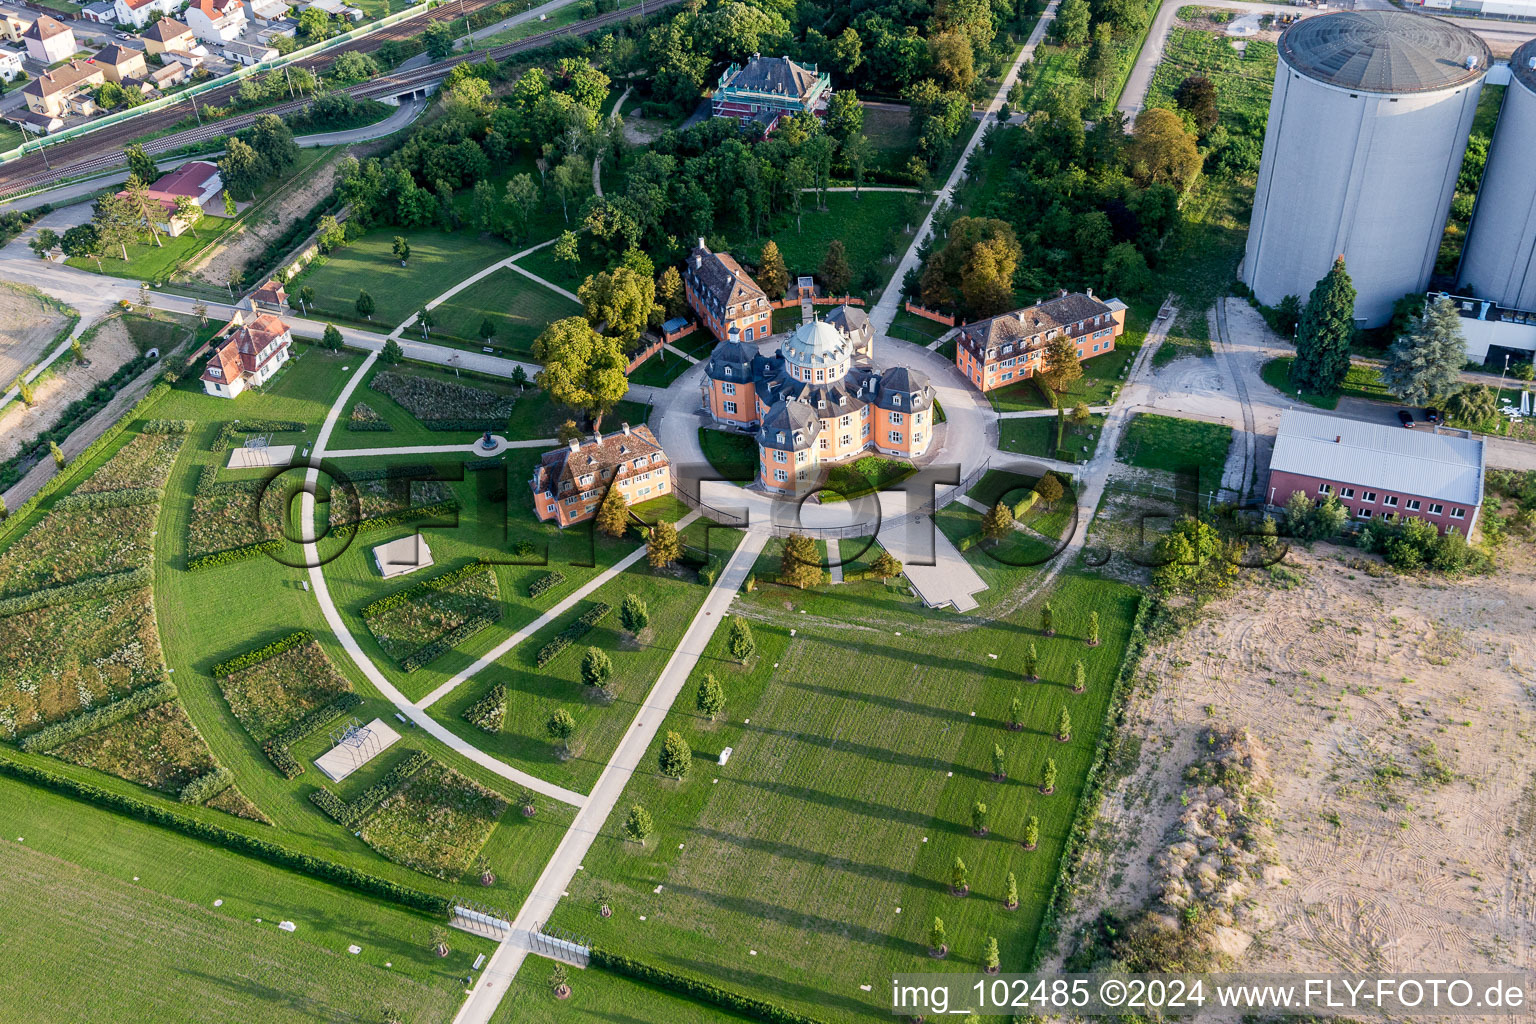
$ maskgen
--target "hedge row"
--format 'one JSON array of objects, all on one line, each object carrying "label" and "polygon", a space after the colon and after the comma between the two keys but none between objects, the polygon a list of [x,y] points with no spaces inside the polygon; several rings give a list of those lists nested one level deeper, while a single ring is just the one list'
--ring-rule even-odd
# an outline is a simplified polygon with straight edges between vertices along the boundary
[{"label": "hedge row", "polygon": [[238,434],[298,432],[307,429],[308,424],[299,421],[285,420],[257,420],[230,421],[223,424],[208,449],[213,452],[224,452],[230,448],[234,438]]},{"label": "hedge row", "polygon": [[161,496],[160,490],[153,488],[131,488],[121,490],[86,493],[73,493],[60,498],[53,506],[53,510],[87,510],[113,508],[157,503]]},{"label": "hedge row", "polygon": [[507,418],[470,418],[454,419],[446,418],[444,419],[424,419],[420,421],[427,429],[437,431],[461,431],[472,430],[477,431],[505,429],[507,425]]},{"label": "hedge row", "polygon": [[309,642],[314,638],[308,630],[301,630],[283,637],[258,649],[246,652],[212,666],[209,673],[216,678],[227,676],[235,672],[271,658],[293,648]]},{"label": "hedge row", "polygon": [[749,1018],[774,1024],[822,1024],[816,1019],[768,1002],[725,989],[708,982],[678,974],[648,963],[593,947],[590,952],[589,965],[663,989],[703,1003],[714,1005]]},{"label": "hedge row", "polygon": [[487,732],[496,733],[500,731],[504,723],[506,708],[507,689],[505,684],[497,683],[463,712],[463,717],[470,723]]},{"label": "hedge row", "polygon": [[174,683],[166,681],[133,692],[111,703],[102,705],[50,724],[22,739],[19,745],[23,751],[39,753],[54,749],[70,741],[97,731],[142,711],[175,698],[177,693]]},{"label": "hedge row", "polygon": [[86,448],[62,470],[46,481],[34,495],[11,512],[7,518],[0,522],[0,543],[12,532],[21,527],[38,505],[71,481],[85,467],[123,432],[140,411],[150,406],[171,390],[170,385],[162,381],[155,384],[138,403]]},{"label": "hedge row", "polygon": [[378,467],[346,471],[344,475],[346,480],[357,482],[379,479],[393,479],[406,478],[420,480],[436,479],[441,472],[432,466],[423,464],[403,464],[384,467]]},{"label": "hedge row", "polygon": [[366,789],[350,802],[345,802],[323,787],[311,792],[310,798],[320,809],[339,824],[350,830],[356,828],[371,811],[395,790],[433,759],[421,750],[406,750],[407,756],[394,765],[379,781]]},{"label": "hedge row", "polygon": [[267,863],[391,902],[403,907],[446,918],[451,914],[453,904],[449,898],[434,895],[371,875],[353,868],[288,849],[272,842],[182,815],[170,809],[133,797],[112,792],[0,756],[0,774],[90,803],[137,820],[164,827],[237,853],[253,857]]},{"label": "hedge row", "polygon": [[178,797],[180,803],[192,805],[201,805],[214,798],[234,784],[234,776],[227,768],[220,766],[213,771],[193,780],[183,787]]},{"label": "hedge row", "polygon": [[563,574],[557,571],[549,571],[536,579],[528,586],[528,594],[529,598],[535,598],[552,588],[564,582],[566,578]]},{"label": "hedge row", "polygon": [[331,702],[313,710],[287,729],[266,741],[262,746],[269,759],[286,778],[292,779],[303,773],[303,765],[288,752],[290,746],[342,714],[361,704],[363,698],[355,693],[343,693]]},{"label": "hedge row", "polygon": [[150,586],[152,582],[152,569],[147,565],[121,572],[95,577],[69,584],[40,590],[0,600],[0,618],[51,606],[101,597],[127,590]]},{"label": "hedge row", "polygon": [[394,430],[392,426],[387,420],[355,420],[349,418],[345,428],[352,432],[385,432]]},{"label": "hedge row", "polygon": [[500,620],[502,610],[498,607],[494,610],[470,618],[454,629],[444,634],[401,659],[399,663],[403,672],[412,672],[438,658],[455,646],[481,630]]},{"label": "hedge row", "polygon": [[140,433],[147,434],[184,434],[192,430],[195,425],[194,421],[182,419],[177,420],[169,419],[151,419],[145,421],[140,427]]},{"label": "hedge row", "polygon": [[488,566],[484,562],[477,561],[417,583],[412,586],[379,599],[364,607],[359,614],[365,619],[409,602],[421,596],[430,590],[437,590],[482,571],[488,571]]},{"label": "hedge row", "polygon": [[201,555],[188,559],[185,571],[194,572],[241,561],[266,553],[275,553],[283,549],[284,543],[281,539],[273,539],[242,547]]},{"label": "hedge row", "polygon": [[448,514],[460,510],[458,500],[451,499],[429,505],[413,506],[383,515],[366,518],[356,523],[341,524],[333,529],[332,534],[339,538],[362,532],[401,525]]},{"label": "hedge row", "polygon": [[612,611],[611,605],[604,603],[599,603],[587,611],[548,642],[537,652],[535,660],[536,666],[542,668],[577,640],[581,638]]}]

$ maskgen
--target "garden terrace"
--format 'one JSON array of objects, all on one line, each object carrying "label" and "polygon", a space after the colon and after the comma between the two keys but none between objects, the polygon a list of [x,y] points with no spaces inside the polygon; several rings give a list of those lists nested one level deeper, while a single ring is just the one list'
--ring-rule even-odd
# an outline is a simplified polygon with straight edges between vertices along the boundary
[{"label": "garden terrace", "polygon": [[452,881],[460,878],[471,866],[510,804],[496,793],[435,760],[416,771],[402,787],[384,800],[359,828],[364,841],[388,859],[429,875]]},{"label": "garden terrace", "polygon": [[254,740],[262,742],[291,728],[311,712],[328,704],[343,693],[352,692],[351,683],[339,674],[317,641],[306,639],[250,666],[220,677],[219,685],[231,711]]},{"label": "garden terrace", "polygon": [[501,612],[496,575],[491,568],[469,566],[470,571],[456,570],[417,584],[372,603],[360,612],[372,635],[386,653],[404,667],[432,660],[422,654],[426,649],[452,636],[449,646],[474,634],[462,632],[468,627],[484,628],[500,618]]},{"label": "garden terrace", "polygon": [[194,780],[217,771],[219,767],[205,741],[180,704],[174,697],[126,718],[63,744],[48,751],[53,757],[114,776],[174,796],[180,794]]},{"label": "garden terrace", "polygon": [[[551,920],[603,948],[831,1022],[862,1020],[886,1010],[878,979],[898,971],[977,971],[987,935],[997,936],[1006,970],[1032,965],[1062,856],[1096,752],[1139,598],[1133,588],[1068,570],[1050,595],[1058,635],[1040,635],[1038,600],[994,620],[936,619],[925,609],[892,601],[878,583],[845,584],[804,592],[765,586],[734,605],[753,624],[758,650],[747,666],[734,665],[725,650],[725,630],[717,630],[683,697],[707,670],[721,679],[728,703],[724,718],[711,724],[685,698],[672,708],[642,766],[654,765],[663,735],[675,729],[695,752],[692,772],[681,784],[644,769],[633,775],[617,806],[644,805],[656,820],[656,833],[643,850],[613,830],[599,836]],[[952,952],[942,963],[927,957],[926,931],[935,915],[945,920]],[[957,855],[969,865],[970,896],[958,899],[949,893],[950,868]],[[1032,642],[1039,650],[1039,683],[1021,682],[1021,657]],[[980,799],[990,809],[990,834],[971,834],[971,805]],[[1016,874],[1022,906],[1011,913],[1001,903],[1008,872]],[[1039,817],[1039,848],[1025,851],[1019,839],[1029,816]],[[1046,757],[1060,769],[1053,795],[1038,792]],[[1004,747],[1009,778],[992,781],[992,745]],[[1057,713],[1065,706],[1072,714],[1071,742],[1055,739]],[[1072,664],[1081,658],[1088,672],[1085,693],[1071,693]],[[1083,642],[1089,611],[1100,615],[1102,645]],[[1005,728],[1014,694],[1021,698],[1023,730]],[[599,892],[616,911],[610,919],[596,913]],[[727,745],[734,750],[728,765],[711,763]],[[856,670],[829,677],[833,664],[856,664]],[[876,989],[861,994],[856,983],[867,979]]]},{"label": "garden terrace", "polygon": [[0,554],[0,594],[8,596],[80,582],[149,565],[158,503],[139,500],[136,504],[93,508],[55,508]]}]

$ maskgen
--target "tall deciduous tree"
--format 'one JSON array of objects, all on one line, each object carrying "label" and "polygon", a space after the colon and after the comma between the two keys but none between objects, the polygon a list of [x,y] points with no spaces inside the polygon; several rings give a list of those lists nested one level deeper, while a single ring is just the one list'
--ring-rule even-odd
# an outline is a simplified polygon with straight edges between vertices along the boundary
[{"label": "tall deciduous tree", "polygon": [[1411,405],[1425,405],[1440,401],[1459,388],[1461,370],[1466,361],[1466,346],[1456,305],[1448,296],[1442,296],[1426,306],[1421,314],[1413,318],[1408,331],[1396,339],[1390,347],[1382,377],[1388,389],[1402,401]]},{"label": "tall deciduous tree", "polygon": [[1337,257],[1331,269],[1315,286],[1302,312],[1297,335],[1297,354],[1291,368],[1291,382],[1299,388],[1325,393],[1337,392],[1349,370],[1349,347],[1355,332],[1354,311],[1356,294],[1342,255]]},{"label": "tall deciduous tree", "polygon": [[136,240],[138,232],[137,220],[128,199],[108,191],[95,203],[93,219],[100,245],[105,248],[117,248],[123,260],[127,262],[126,242]]},{"label": "tall deciduous tree", "polygon": [[1091,12],[1087,0],[1063,0],[1059,6],[1053,27],[1061,43],[1066,46],[1079,46],[1089,40]]},{"label": "tall deciduous tree", "polygon": [[622,536],[627,526],[628,514],[628,506],[623,494],[618,486],[610,486],[598,510],[596,518],[596,528],[605,535],[616,538]]},{"label": "tall deciduous tree", "polygon": [[594,426],[600,428],[603,416],[628,393],[627,360],[617,339],[597,334],[586,319],[578,316],[561,319],[549,325],[533,343],[534,356],[544,364],[535,379],[558,403],[583,411],[593,418]]},{"label": "tall deciduous tree", "polygon": [[656,301],[661,305],[664,316],[670,319],[682,315],[686,307],[686,296],[680,272],[676,266],[668,266],[661,274],[656,287]]},{"label": "tall deciduous tree", "polygon": [[806,535],[792,534],[785,539],[779,577],[781,583],[802,589],[821,584],[823,577],[820,555],[816,542]]},{"label": "tall deciduous tree", "polygon": [[1186,129],[1182,120],[1177,114],[1164,108],[1149,108],[1137,116],[1132,140],[1126,149],[1127,163],[1133,177],[1144,186],[1156,183],[1170,184],[1182,191],[1190,186],[1199,174],[1203,161],[1194,136]]},{"label": "tall deciduous tree", "polygon": [[872,574],[877,576],[883,581],[901,574],[904,567],[900,560],[893,555],[887,550],[882,550],[871,565],[868,571]]},{"label": "tall deciduous tree", "polygon": [[624,265],[588,277],[578,290],[589,323],[620,343],[626,352],[633,352],[656,307],[654,282],[649,275],[642,275]]},{"label": "tall deciduous tree", "polygon": [[1044,360],[1044,366],[1039,375],[1050,390],[1059,394],[1067,392],[1073,383],[1082,377],[1082,368],[1075,339],[1063,331],[1047,342]]}]

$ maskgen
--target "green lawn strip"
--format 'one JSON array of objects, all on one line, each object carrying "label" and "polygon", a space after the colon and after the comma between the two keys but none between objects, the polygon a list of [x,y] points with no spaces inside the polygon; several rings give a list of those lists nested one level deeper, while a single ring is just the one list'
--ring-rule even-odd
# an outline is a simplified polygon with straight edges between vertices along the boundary
[{"label": "green lawn strip", "polygon": [[775,334],[788,332],[792,331],[802,323],[801,308],[795,305],[772,310],[772,330]]},{"label": "green lawn strip", "polygon": [[[747,668],[728,661],[719,629],[696,673],[713,672],[724,684],[728,704],[719,722],[704,721],[685,701],[676,704],[551,921],[603,947],[834,1023],[886,1012],[881,979],[903,971],[978,972],[987,935],[998,936],[1005,969],[1020,969],[1029,961],[1126,643],[1137,597],[1134,588],[1069,572],[1050,596],[1062,635],[1046,639],[1034,629],[1039,601],[999,622],[960,623],[887,600],[878,584],[847,584],[804,593],[768,587],[738,600],[757,637],[757,656]],[[653,770],[662,737],[675,729],[694,750],[692,773],[679,784]],[[647,807],[658,828],[644,849],[623,840],[619,826],[634,803]],[[944,918],[952,952],[936,962],[926,955],[926,932],[934,916]],[[958,854],[970,868],[971,895],[960,900],[947,892],[951,864]],[[1020,684],[1017,673],[1023,651],[1031,641],[1039,648],[1042,683]],[[970,805],[979,798],[989,805],[992,833],[980,838],[970,835]],[[1090,609],[1099,611],[1104,645],[1090,649],[1077,638]],[[1024,700],[1025,731],[1008,732],[1002,721],[1016,690]],[[1004,746],[1011,776],[999,784],[989,779],[993,743]],[[1026,852],[1017,840],[1029,815],[1040,817],[1040,848]],[[1017,874],[1022,906],[1010,913],[1000,903],[1007,872]],[[1059,766],[1056,793],[1044,797],[1036,787],[1047,756]],[[1072,711],[1073,741],[1059,744],[1051,734],[1061,706]],[[1089,689],[1075,696],[1064,683],[1079,657],[1088,669]],[[600,893],[615,910],[606,920],[597,913]],[[712,763],[727,745],[734,750],[727,766]]]},{"label": "green lawn strip", "polygon": [[[503,242],[481,236],[469,229],[449,233],[428,229],[421,230],[387,227],[370,231],[353,242],[316,261],[289,284],[290,294],[305,286],[313,287],[316,296],[311,308],[312,319],[347,321],[384,334],[424,307],[428,301],[497,260],[510,255],[511,249]],[[355,305],[360,291],[368,291],[376,306],[371,322],[358,315]],[[398,235],[407,238],[412,252],[405,268],[392,254],[393,238]]]},{"label": "green lawn strip", "polygon": [[563,1001],[557,999],[549,982],[554,963],[535,957],[528,959],[507,990],[492,1019],[492,1024],[547,1024],[552,1020],[567,1024],[618,1024],[622,1022],[665,1022],[669,1024],[741,1024],[755,1019],[739,1016],[717,1007],[600,969],[567,970],[571,995]]},{"label": "green lawn strip", "polygon": [[1142,468],[1169,471],[1197,481],[1197,490],[1209,490],[1220,485],[1234,431],[1228,426],[1140,412],[1133,416],[1119,442],[1116,458],[1121,462]]},{"label": "green lawn strip", "polygon": [[1000,600],[1037,573],[1052,558],[1057,547],[1042,539],[1022,531],[1012,531],[1008,537],[995,543],[983,543],[980,539],[982,514],[955,502],[941,510],[934,518],[937,526],[951,542],[958,545],[964,537],[976,536],[977,541],[962,554],[987,584],[988,590],[974,595],[984,609]]},{"label": "green lawn strip", "polygon": [[[432,920],[10,779],[0,779],[0,860],[10,884],[0,906],[8,925],[8,947],[23,962],[60,965],[89,957],[93,984],[60,987],[56,971],[13,972],[0,997],[0,1015],[10,1019],[54,1020],[201,1022],[211,1018],[283,1022],[369,1018],[381,1003],[393,1003],[417,1019],[447,1019],[462,1000],[462,979],[476,956],[494,949],[489,940],[455,932],[449,957],[439,959],[426,948]],[[287,935],[275,926],[282,920],[294,921],[297,931]]]},{"label": "green lawn strip", "polygon": [[[1134,333],[1129,328],[1116,342],[1115,350],[1082,361],[1083,375],[1071,384],[1066,392],[1059,396],[1059,402],[1069,410],[1079,403],[1091,406],[1106,405],[1111,402],[1144,338],[1144,332]],[[1034,378],[1028,379],[986,392],[995,411],[1002,412],[1053,409]]]},{"label": "green lawn strip", "polygon": [[629,375],[630,384],[652,386],[665,388],[694,365],[687,360],[663,349],[650,357]]},{"label": "green lawn strip", "polygon": [[[769,538],[755,560],[752,573],[760,583],[778,580],[783,558],[785,538],[775,536]],[[828,541],[819,539],[815,541],[817,547],[820,563],[825,568],[828,564]],[[784,595],[802,592],[795,589],[779,586],[776,591]]]},{"label": "green lawn strip", "polygon": [[[383,700],[330,632],[313,594],[302,589],[309,573],[263,556],[195,573],[183,572],[186,523],[191,511],[191,482],[196,469],[222,466],[229,455],[207,451],[220,417],[291,418],[318,425],[349,375],[340,370],[354,355],[317,352],[305,357],[307,369],[232,402],[179,386],[153,409],[152,415],[199,421],[168,480],[155,545],[155,601],[161,639],[182,702],[218,760],[232,771],[241,790],[275,822],[270,828],[218,816],[221,824],[421,890],[442,894],[462,891],[450,884],[387,862],[316,809],[307,793],[327,782],[311,762],[331,745],[323,728],[290,748],[307,770],[295,780],[284,779],[235,717],[210,670],[214,664],[302,629],[311,631],[332,664],[365,700],[350,713],[364,722],[380,717],[402,734],[401,748],[417,746],[464,774],[510,798],[518,794],[515,786],[396,720],[394,707]],[[542,799],[540,813],[532,819],[509,813],[484,849],[498,880],[489,890],[472,883],[468,895],[493,905],[515,907],[527,893],[573,811]],[[427,535],[444,569],[469,559],[453,557],[460,551],[492,553],[496,548],[457,547],[429,529]],[[402,530],[365,531],[341,557],[365,561],[368,548],[406,533]],[[373,643],[355,616],[349,621],[361,644]],[[394,581],[374,587],[367,600],[401,586]],[[388,673],[391,664],[375,649],[373,659]],[[353,464],[380,464],[372,460],[347,460]],[[111,783],[91,774],[91,782]],[[284,557],[299,554],[296,544]],[[346,615],[350,605],[337,601]]]},{"label": "green lawn strip", "polygon": [[721,479],[732,481],[745,485],[754,479],[760,464],[758,447],[753,435],[730,432],[702,427],[697,432],[706,459]]},{"label": "green lawn strip", "polygon": [[822,503],[836,503],[889,489],[915,473],[917,468],[909,462],[875,456],[866,456],[847,464],[834,466],[829,469],[823,486],[831,489],[821,492]]},{"label": "green lawn strip", "polygon": [[891,337],[926,346],[953,328],[939,322],[910,313],[904,309],[900,309],[896,314],[887,333]]},{"label": "green lawn strip", "polygon": [[[431,708],[434,717],[484,750],[542,778],[581,792],[591,788],[708,592],[691,569],[679,568],[664,575],[653,573],[643,560],[604,586]],[[492,736],[464,721],[462,712],[496,682],[506,684],[509,695],[506,721],[502,731]],[[537,667],[534,658],[543,645],[600,601],[612,606],[612,613],[545,666]],[[607,703],[583,684],[580,669],[588,647],[599,648],[611,658],[613,703]],[[650,618],[649,633],[636,640],[624,632],[617,613],[626,595],[633,593],[646,602]],[[569,759],[563,759],[545,724],[558,707],[567,710],[576,721]]]},{"label": "green lawn strip", "polygon": [[[433,330],[433,339],[439,341],[451,337],[476,347],[492,347],[499,356],[528,360],[533,358],[533,342],[550,322],[583,314],[578,304],[510,269],[503,268],[458,293],[433,311],[436,326]],[[496,334],[488,341],[481,340],[480,328],[488,318],[495,327]]]},{"label": "green lawn strip", "polygon": [[1395,402],[1393,396],[1388,392],[1377,367],[1352,363],[1339,392],[1328,394],[1298,388],[1290,381],[1290,372],[1295,356],[1283,356],[1266,361],[1261,368],[1261,377],[1265,383],[1287,396],[1316,407],[1331,410],[1336,409],[1339,397],[1350,397],[1382,402]]},{"label": "green lawn strip", "polygon": [[96,260],[82,257],[66,258],[66,265],[83,270],[100,272],[109,276],[158,282],[167,279],[191,256],[205,247],[235,224],[235,219],[206,214],[196,225],[196,236],[190,230],[174,238],[160,231],[161,244],[157,246],[153,240],[127,245],[128,261],[120,259],[122,249],[104,250],[99,268]]},{"label": "green lawn strip", "polygon": [[[1031,455],[1049,458],[1058,458],[1056,416],[1044,416],[999,420],[1000,450],[1010,454]],[[1102,431],[1104,416],[1094,413],[1085,425],[1077,426],[1068,418],[1062,430],[1062,446],[1079,462],[1085,462],[1092,458]]]},{"label": "green lawn strip", "polygon": [[989,508],[1000,500],[1006,500],[1013,506],[1025,498],[1039,480],[1036,476],[998,469],[989,469],[968,493],[969,497]]}]

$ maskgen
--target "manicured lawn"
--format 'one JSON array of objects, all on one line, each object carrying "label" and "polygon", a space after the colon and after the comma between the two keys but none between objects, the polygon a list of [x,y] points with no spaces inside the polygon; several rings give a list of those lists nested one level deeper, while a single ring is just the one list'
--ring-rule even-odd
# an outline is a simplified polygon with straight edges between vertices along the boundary
[{"label": "manicured lawn", "polygon": [[492,1019],[493,1024],[549,1024],[552,1020],[565,1024],[639,1024],[643,1022],[664,1022],[668,1024],[736,1024],[751,1019],[595,968],[582,971],[569,970],[570,997],[564,1001],[557,1000],[548,981],[553,963],[531,956],[512,982]]},{"label": "manicured lawn", "polygon": [[772,310],[772,330],[775,334],[788,332],[799,326],[802,321],[800,306],[789,306]]},{"label": "manicured lawn", "polygon": [[[312,308],[313,319],[335,319],[358,323],[385,334],[447,289],[512,252],[506,244],[468,230],[446,233],[434,230],[410,230],[388,227],[371,231],[350,244],[317,261],[288,287],[294,292],[307,284],[317,293]],[[360,291],[368,291],[376,306],[371,322],[358,315],[354,306]],[[392,254],[393,237],[404,236],[411,246],[411,255],[404,268]]]},{"label": "manicured lawn", "polygon": [[[1057,422],[1054,416],[999,420],[1000,446],[1004,452],[1053,458],[1058,458],[1057,439]],[[1077,426],[1068,419],[1062,432],[1062,446],[1074,462],[1085,462],[1093,457],[1103,425],[1103,415],[1093,414],[1085,426]]]},{"label": "manicured lawn", "polygon": [[[162,232],[159,237],[163,244],[158,246],[151,240],[127,246],[128,260],[126,264],[121,258],[121,248],[103,252],[98,270],[106,275],[153,282],[164,282],[191,256],[201,250],[235,223],[235,219],[205,214],[196,227],[196,236],[191,230],[174,239]],[[97,271],[97,260],[71,256],[65,262],[69,266],[88,271]]]},{"label": "manicured lawn", "polygon": [[[758,653],[747,667],[730,662],[718,629],[696,673],[712,672],[723,682],[728,702],[721,720],[710,724],[681,701],[672,712],[551,921],[605,947],[829,1021],[869,1020],[886,1012],[886,978],[898,971],[978,971],[987,935],[998,936],[1005,970],[1022,969],[1032,952],[1065,837],[1071,826],[1138,598],[1133,587],[1068,572],[1051,595],[1060,635],[1049,639],[1037,633],[1038,601],[998,621],[960,620],[894,601],[878,583],[851,583],[805,592],[764,585],[734,605],[753,624]],[[675,729],[695,752],[691,774],[681,783],[660,777],[654,767],[661,736]],[[621,837],[622,810],[638,802],[652,814],[658,830],[643,849]],[[952,952],[936,962],[926,954],[926,931],[936,915],[944,918]],[[1022,685],[1017,671],[1028,643],[1039,647],[1042,682]],[[956,855],[968,864],[971,892],[965,899],[950,895],[947,882]],[[976,799],[989,804],[991,834],[972,836],[969,810]],[[1079,639],[1090,609],[1099,612],[1104,645],[1090,649]],[[1011,913],[1001,906],[1004,878],[1017,875],[1022,906]],[[1003,721],[1016,691],[1024,702],[1024,731],[1008,731]],[[1054,795],[1038,793],[1039,775],[1048,756],[1060,769]],[[1089,689],[1075,696],[1065,682],[1078,658],[1088,667]],[[1031,815],[1040,818],[1040,847],[1026,852],[1018,838]],[[1072,713],[1073,739],[1060,744],[1052,734],[1060,707]],[[1009,778],[991,781],[992,745],[1004,746]],[[606,920],[597,913],[601,893],[615,910]],[[727,745],[734,750],[727,766],[713,763]]]},{"label": "manicured lawn", "polygon": [[911,157],[917,154],[917,135],[912,126],[910,112],[904,108],[872,107],[866,105],[864,111],[864,133],[870,141],[872,159],[870,163],[871,167],[900,172],[905,171]]},{"label": "manicured lawn", "polygon": [[1038,477],[999,469],[989,469],[968,493],[969,497],[988,507],[1000,500],[1006,500],[1011,504],[1015,504],[1024,498],[1027,492],[1031,491],[1038,481]]},{"label": "manicured lawn", "polygon": [[852,293],[873,299],[893,273],[896,264],[884,261],[888,255],[902,252],[910,240],[909,225],[914,226],[922,219],[917,195],[899,193],[864,192],[858,199],[851,193],[828,193],[825,210],[818,210],[815,194],[805,194],[800,229],[791,215],[765,236],[754,238],[732,233],[730,251],[741,261],[755,265],[763,245],[770,237],[776,242],[792,278],[804,274],[815,274],[824,258],[828,244],[835,238],[843,240],[852,272]]},{"label": "manicured lawn", "polygon": [[[565,288],[573,293],[577,293],[579,287],[587,277],[607,269],[607,262],[592,251],[590,236],[578,233],[578,251],[580,258],[575,265],[555,259],[555,246],[549,245],[525,256],[518,264],[537,276]],[[563,229],[556,227],[553,233],[557,235]]]},{"label": "manicured lawn", "polygon": [[888,332],[889,336],[921,345],[926,346],[953,328],[930,319],[913,314],[904,309],[899,309],[893,319],[892,324]]},{"label": "manicured lawn", "polygon": [[705,457],[722,479],[749,484],[755,477],[760,463],[757,443],[751,435],[741,434],[701,427],[698,431],[699,438]]},{"label": "manicured lawn", "polygon": [[645,361],[628,376],[631,384],[665,387],[693,366],[689,361],[664,349]]},{"label": "manicured lawn", "polygon": [[[8,882],[0,899],[12,962],[36,968],[11,971],[0,993],[0,1016],[8,1020],[199,1023],[212,1019],[284,1022],[375,1019],[380,1004],[394,1004],[415,1020],[448,1019],[462,1000],[462,978],[477,954],[491,952],[491,941],[455,932],[449,957],[439,959],[426,949],[431,920],[9,779],[0,779],[0,867]],[[59,973],[85,961],[91,964],[89,983],[60,985]],[[275,926],[290,919],[298,928],[288,935]]]},{"label": "manicured lawn", "polygon": [[889,489],[916,472],[916,467],[907,462],[872,456],[867,456],[845,465],[834,466],[828,472],[823,485],[831,490],[821,492],[822,503],[834,503]]},{"label": "manicured lawn", "polygon": [[[581,307],[555,292],[510,269],[499,270],[459,293],[432,312],[436,322],[434,337],[441,333],[466,342],[495,348],[498,354],[520,359],[531,359],[533,342],[549,323],[566,317],[582,315]],[[487,318],[496,326],[496,333],[492,339],[482,342],[480,328]]]},{"label": "manicured lawn", "polygon": [[[1068,390],[1060,396],[1060,403],[1069,410],[1079,403],[1095,406],[1111,404],[1139,348],[1145,332],[1132,332],[1129,328],[1117,339],[1115,350],[1082,361],[1082,376],[1071,383]],[[1050,409],[1055,407],[1046,400],[1041,387],[1033,377],[988,392],[987,396],[997,412]]]},{"label": "manicured lawn", "polygon": [[1116,456],[1119,461],[1142,468],[1170,471],[1182,475],[1193,475],[1198,490],[1207,490],[1219,486],[1233,434],[1232,428],[1223,425],[1144,413],[1133,416],[1120,441]]},{"label": "manicured lawn", "polygon": [[[517,440],[553,437],[558,426],[570,413],[549,401],[545,393],[530,385],[520,389],[509,381],[476,375],[456,374],[453,370],[431,365],[406,362],[392,367],[376,363],[363,383],[354,392],[330,437],[327,449],[342,450],[362,448],[459,444],[472,442],[481,431],[430,429],[393,399],[369,386],[374,377],[385,372],[418,376],[431,380],[465,385],[515,398],[505,436]],[[365,405],[391,426],[391,430],[349,430],[347,426],[358,403]]]},{"label": "manicured lawn", "polygon": [[1283,356],[1267,361],[1261,368],[1261,377],[1266,384],[1287,396],[1316,407],[1331,410],[1336,409],[1339,397],[1346,396],[1386,402],[1395,401],[1382,382],[1379,370],[1375,367],[1352,364],[1338,393],[1326,394],[1297,388],[1290,380],[1290,370],[1295,357]]}]

